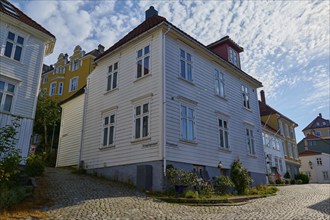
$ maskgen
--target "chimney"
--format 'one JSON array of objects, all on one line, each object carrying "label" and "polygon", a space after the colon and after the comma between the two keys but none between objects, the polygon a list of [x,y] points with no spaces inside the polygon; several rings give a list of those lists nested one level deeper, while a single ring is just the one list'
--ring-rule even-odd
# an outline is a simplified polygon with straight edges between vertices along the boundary
[{"label": "chimney", "polygon": [[101,44],[99,44],[98,47],[98,51],[102,54],[104,51],[105,47]]},{"label": "chimney", "polygon": [[264,90],[262,90],[260,91],[261,101],[263,105],[266,105],[265,95]]},{"label": "chimney", "polygon": [[158,11],[153,8],[155,7],[151,6],[150,7],[145,13],[145,20],[146,20],[155,15],[158,15]]},{"label": "chimney", "polygon": [[319,117],[322,118],[322,114],[320,113],[319,112]]}]

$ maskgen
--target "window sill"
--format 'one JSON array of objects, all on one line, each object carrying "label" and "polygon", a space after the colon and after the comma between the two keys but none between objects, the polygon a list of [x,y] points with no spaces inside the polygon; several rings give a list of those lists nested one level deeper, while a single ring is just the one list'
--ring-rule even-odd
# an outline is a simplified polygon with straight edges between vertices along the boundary
[{"label": "window sill", "polygon": [[195,141],[188,140],[184,139],[180,139],[180,143],[181,142],[185,144],[196,145],[199,144]]},{"label": "window sill", "polygon": [[248,154],[247,153],[248,157],[255,158],[256,160],[257,156],[254,154]]},{"label": "window sill", "polygon": [[106,95],[116,91],[120,89],[117,87],[115,89],[109,90],[104,93],[104,95]]},{"label": "window sill", "polygon": [[178,79],[190,85],[195,86],[196,86],[194,82],[192,81],[190,81],[179,76]]},{"label": "window sill", "polygon": [[227,153],[231,153],[232,152],[229,148],[225,148],[219,147],[219,151],[221,151]]},{"label": "window sill", "polygon": [[150,141],[151,139],[151,138],[149,135],[148,137],[138,138],[140,139],[135,139],[131,141],[132,144],[144,142]]},{"label": "window sill", "polygon": [[226,101],[227,101],[229,100],[225,97],[215,94],[214,95],[221,100]]},{"label": "window sill", "polygon": [[149,74],[142,76],[134,80],[133,83],[135,83],[144,79],[150,76],[152,76],[152,75],[150,72]]},{"label": "window sill", "polygon": [[99,147],[99,150],[103,151],[104,150],[114,149],[115,147],[115,145],[108,145],[110,146],[105,146]]},{"label": "window sill", "polygon": [[[24,65],[22,61],[18,61],[12,58],[10,58],[1,54],[0,57],[4,57],[3,58],[8,60],[9,61],[22,65]],[[22,57],[21,58],[22,60]]]},{"label": "window sill", "polygon": [[241,108],[244,109],[244,110],[252,113],[252,110],[248,108],[244,107]]}]

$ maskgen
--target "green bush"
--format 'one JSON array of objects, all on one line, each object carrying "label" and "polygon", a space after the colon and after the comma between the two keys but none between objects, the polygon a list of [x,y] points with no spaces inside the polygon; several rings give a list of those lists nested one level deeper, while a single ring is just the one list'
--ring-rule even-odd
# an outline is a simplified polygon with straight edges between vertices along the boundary
[{"label": "green bush", "polygon": [[185,190],[183,193],[184,197],[187,198],[198,198],[199,196],[198,192],[197,191],[189,190]]},{"label": "green bush", "polygon": [[26,194],[26,190],[24,187],[20,186],[10,186],[7,184],[1,184],[0,187],[0,210],[2,210],[10,207],[24,199],[24,198]]},{"label": "green bush", "polygon": [[39,176],[41,176],[43,173],[45,169],[44,161],[42,159],[40,155],[32,155],[30,156],[29,156],[26,162],[25,170],[28,175],[32,177]]},{"label": "green bush", "polygon": [[284,174],[284,178],[289,179],[291,178],[289,172],[288,171]]},{"label": "green bush", "polygon": [[19,122],[19,118],[16,118],[12,120],[12,124],[4,126],[5,127],[0,127],[0,180],[0,184],[3,183],[9,182],[18,172],[19,174],[19,163],[21,159],[19,152],[15,147],[17,139],[15,139],[15,135],[17,134],[17,130],[20,126]]},{"label": "green bush", "polygon": [[292,185],[296,183],[296,180],[295,179],[291,179],[290,181],[290,185],[291,183]]},{"label": "green bush", "polygon": [[166,177],[169,184],[171,188],[174,188],[176,186],[193,186],[197,184],[197,175],[194,173],[189,171],[174,169],[176,168],[168,168],[166,171]]},{"label": "green bush", "polygon": [[298,184],[303,184],[303,180],[299,179],[297,179],[296,182]]},{"label": "green bush", "polygon": [[249,187],[249,186],[252,182],[252,180],[247,171],[240,162],[239,160],[235,160],[232,165],[231,168],[231,179],[233,183],[234,184],[238,194],[242,194],[246,193]]},{"label": "green bush", "polygon": [[[309,178],[306,174],[300,173],[299,173],[295,175],[295,180],[301,180],[302,182],[302,184],[308,184],[309,182]],[[298,181],[297,182],[298,184]]]},{"label": "green bush", "polygon": [[214,181],[214,188],[216,193],[221,194],[225,194],[229,193],[234,186],[234,185],[230,177],[226,176],[217,176]]},{"label": "green bush", "polygon": [[261,185],[258,186],[250,189],[248,191],[249,196],[250,195],[264,195],[273,194],[277,192],[278,190],[279,189],[273,186]]},{"label": "green bush", "polygon": [[199,194],[200,195],[206,197],[210,197],[213,193],[214,195],[214,189],[212,185],[207,182],[202,181],[197,184],[197,190]]}]

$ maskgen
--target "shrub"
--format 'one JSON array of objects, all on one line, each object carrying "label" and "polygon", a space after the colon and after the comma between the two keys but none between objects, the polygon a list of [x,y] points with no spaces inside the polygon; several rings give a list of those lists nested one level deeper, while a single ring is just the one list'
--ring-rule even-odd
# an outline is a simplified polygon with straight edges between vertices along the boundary
[{"label": "shrub", "polygon": [[17,139],[16,140],[15,136],[20,125],[18,122],[20,118],[16,118],[12,120],[12,124],[11,125],[7,125],[3,127],[0,127],[0,183],[10,182],[12,178],[18,173],[19,173],[19,163],[21,158],[19,152],[15,147]]},{"label": "shrub", "polygon": [[288,171],[284,174],[284,178],[289,179],[291,178],[289,172]]},{"label": "shrub", "polygon": [[170,186],[170,187],[174,188],[176,186],[193,186],[197,184],[197,175],[194,173],[189,171],[174,169],[176,168],[170,168],[166,170],[166,174],[167,180]]},{"label": "shrub", "polygon": [[249,189],[248,192],[249,195],[262,195],[273,194],[277,192],[278,190],[279,189],[273,186],[261,185],[258,186],[254,188]]},{"label": "shrub", "polygon": [[199,196],[198,192],[197,191],[189,190],[185,190],[183,193],[184,197],[187,198],[198,198]]},{"label": "shrub", "polygon": [[231,168],[231,179],[234,185],[235,185],[235,189],[237,190],[238,194],[244,194],[248,190],[249,186],[252,182],[252,180],[250,176],[249,177],[248,172],[243,166],[240,162],[239,160],[235,160],[232,165]]},{"label": "shrub", "polygon": [[[309,182],[309,178],[306,174],[300,173],[299,173],[295,175],[295,180],[301,180],[303,184],[308,184]],[[298,181],[297,182],[298,184]]]},{"label": "shrub", "polygon": [[290,184],[295,184],[296,182],[295,178],[294,180],[293,178],[291,181],[290,179]]},{"label": "shrub", "polygon": [[215,178],[214,183],[214,188],[216,193],[220,194],[224,194],[229,193],[234,186],[234,185],[230,177],[226,176],[219,176]]},{"label": "shrub", "polygon": [[296,182],[298,184],[303,184],[303,180],[299,179],[297,179]]},{"label": "shrub", "polygon": [[7,184],[1,184],[0,187],[0,210],[2,210],[10,207],[19,202],[24,198],[26,194],[26,190],[24,187],[20,186],[10,186]]},{"label": "shrub", "polygon": [[203,181],[201,181],[201,182],[197,184],[197,190],[199,194],[199,195],[207,197],[209,197],[214,193],[214,189],[212,185],[207,182]]},{"label": "shrub", "polygon": [[26,164],[25,170],[28,175],[33,177],[37,176],[41,176],[43,173],[45,169],[44,163],[40,155],[32,155],[28,157]]}]

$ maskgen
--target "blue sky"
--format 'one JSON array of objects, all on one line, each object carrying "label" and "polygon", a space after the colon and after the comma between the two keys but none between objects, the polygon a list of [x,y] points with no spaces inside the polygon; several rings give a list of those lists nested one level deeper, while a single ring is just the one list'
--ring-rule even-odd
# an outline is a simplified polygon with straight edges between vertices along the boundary
[{"label": "blue sky", "polygon": [[108,48],[144,20],[145,12],[151,4],[158,10],[160,15],[190,35],[206,45],[228,35],[245,49],[241,56],[242,69],[263,83],[266,96],[267,103],[300,125],[296,130],[297,142],[304,138],[301,130],[311,122],[320,112],[324,118],[330,119],[329,105],[330,101],[330,77],[329,73],[330,63],[330,17],[330,1],[168,1],[117,1],[113,0],[103,1],[22,1],[14,0],[13,3],[35,20],[53,33],[57,39],[54,53],[45,59],[45,63],[50,64],[55,63],[59,54],[64,53],[72,54],[74,47],[79,44],[87,52],[95,48],[100,43]]}]

